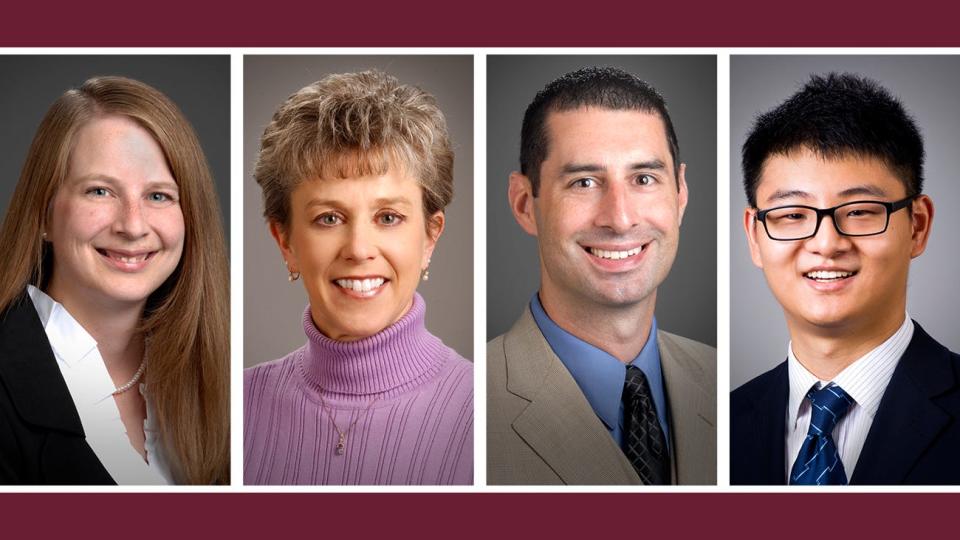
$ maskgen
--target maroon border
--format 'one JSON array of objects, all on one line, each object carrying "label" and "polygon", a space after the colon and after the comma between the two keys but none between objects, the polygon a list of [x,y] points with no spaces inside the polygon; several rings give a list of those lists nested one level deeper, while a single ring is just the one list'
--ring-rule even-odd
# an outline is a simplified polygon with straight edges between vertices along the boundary
[{"label": "maroon border", "polygon": [[415,538],[442,536],[446,538],[558,538],[609,539],[612,532],[633,531],[637,538],[650,538],[652,534],[671,534],[670,538],[689,538],[699,534],[721,537],[809,538],[821,534],[831,538],[861,538],[866,531],[882,531],[885,537],[927,538],[952,535],[960,494],[723,494],[535,494],[314,494],[214,493],[146,494],[29,494],[0,494],[0,514],[4,515],[3,538],[52,537],[59,532],[83,538],[83,530],[137,538],[170,538],[173,533],[192,538],[284,538],[286,533],[308,534],[317,538]]},{"label": "maroon border", "polygon": [[730,0],[713,2],[612,0],[588,4],[550,0],[485,0],[481,2],[455,2],[448,0],[368,0],[357,2],[334,0],[284,0],[269,2],[220,2],[180,0],[133,4],[126,0],[99,0],[95,2],[62,2],[60,6],[36,0],[13,0],[5,3],[0,20],[0,46],[339,46],[362,47],[405,46],[624,46],[731,47],[754,46],[905,46],[960,46],[956,3],[915,0],[908,3],[886,3],[863,0]]}]

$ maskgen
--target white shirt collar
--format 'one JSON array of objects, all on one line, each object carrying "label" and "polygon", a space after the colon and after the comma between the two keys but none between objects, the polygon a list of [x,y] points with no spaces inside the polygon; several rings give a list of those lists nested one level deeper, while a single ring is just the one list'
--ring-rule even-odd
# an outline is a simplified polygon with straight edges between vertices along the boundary
[{"label": "white shirt collar", "polygon": [[42,291],[32,285],[28,285],[28,293],[32,300],[54,353],[69,366],[73,367],[79,362],[88,357],[97,347],[97,342],[67,311],[64,307]]},{"label": "white shirt collar", "polygon": [[901,357],[910,343],[914,330],[914,325],[908,313],[905,313],[905,320],[895,333],[881,344],[848,366],[831,381],[821,381],[801,364],[792,351],[792,340],[788,345],[788,374],[789,382],[788,419],[788,429],[792,429],[796,424],[800,408],[810,388],[815,384],[833,382],[842,388],[871,418],[875,416],[884,392]]},{"label": "white shirt collar", "polygon": [[79,415],[87,443],[114,480],[119,484],[133,485],[173,483],[172,463],[163,447],[149,395],[144,392],[147,409],[147,417],[144,423],[145,443],[149,464],[145,462],[130,444],[115,401],[112,396],[115,387],[97,347],[96,341],[63,306],[35,287],[28,285],[28,292],[48,338],[62,376]]}]

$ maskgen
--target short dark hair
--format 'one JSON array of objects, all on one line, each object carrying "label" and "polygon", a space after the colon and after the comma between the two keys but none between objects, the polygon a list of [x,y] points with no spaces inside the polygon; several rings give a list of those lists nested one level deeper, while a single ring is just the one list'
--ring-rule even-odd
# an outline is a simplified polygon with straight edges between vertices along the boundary
[{"label": "short dark hair", "polygon": [[520,162],[521,173],[530,179],[534,196],[538,195],[540,168],[547,157],[548,143],[545,124],[548,113],[567,111],[580,108],[593,107],[614,110],[631,110],[655,113],[663,120],[676,176],[679,169],[679,147],[676,134],[663,98],[655,88],[635,76],[617,68],[607,67],[590,67],[568,73],[550,83],[538,93],[526,110],[522,124]]},{"label": "short dark hair", "polygon": [[758,117],[742,149],[742,166],[744,187],[749,204],[756,208],[756,193],[763,166],[770,155],[784,155],[805,147],[823,158],[835,158],[850,155],[872,157],[883,161],[904,183],[908,197],[922,192],[924,152],[922,136],[915,122],[898,99],[874,80],[850,73],[830,73],[824,76],[815,75],[796,93],[778,106]]}]

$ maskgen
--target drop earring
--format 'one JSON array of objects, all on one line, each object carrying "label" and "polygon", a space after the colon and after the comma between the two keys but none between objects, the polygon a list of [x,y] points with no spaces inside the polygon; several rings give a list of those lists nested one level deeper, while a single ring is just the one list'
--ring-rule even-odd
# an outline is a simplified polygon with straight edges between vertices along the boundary
[{"label": "drop earring", "polygon": [[423,280],[425,282],[429,280],[429,271],[430,259],[428,259],[427,266],[424,270],[422,278],[422,282]]},{"label": "drop earring", "polygon": [[302,274],[299,272],[295,272],[290,270],[288,261],[284,260],[284,265],[288,272],[288,281],[291,282],[298,280]]}]

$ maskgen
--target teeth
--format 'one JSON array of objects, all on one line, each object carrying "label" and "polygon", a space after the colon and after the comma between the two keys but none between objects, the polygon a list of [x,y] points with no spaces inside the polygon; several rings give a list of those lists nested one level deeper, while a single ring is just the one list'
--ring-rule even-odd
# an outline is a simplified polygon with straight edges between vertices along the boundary
[{"label": "teeth", "polygon": [[374,278],[372,279],[355,280],[353,279],[341,279],[335,280],[336,284],[342,288],[346,289],[350,289],[355,292],[362,293],[370,292],[382,286],[385,281],[383,278]]},{"label": "teeth", "polygon": [[114,259],[123,263],[130,264],[134,264],[142,262],[147,258],[148,254],[145,253],[140,255],[130,257],[121,255],[113,252],[109,252],[110,257]]},{"label": "teeth", "polygon": [[854,272],[836,271],[813,271],[805,274],[806,277],[816,280],[833,280],[846,278],[854,275]]},{"label": "teeth", "polygon": [[610,251],[593,248],[589,248],[590,253],[600,258],[616,260],[624,259],[639,254],[642,250],[642,248],[638,247],[625,251]]}]

